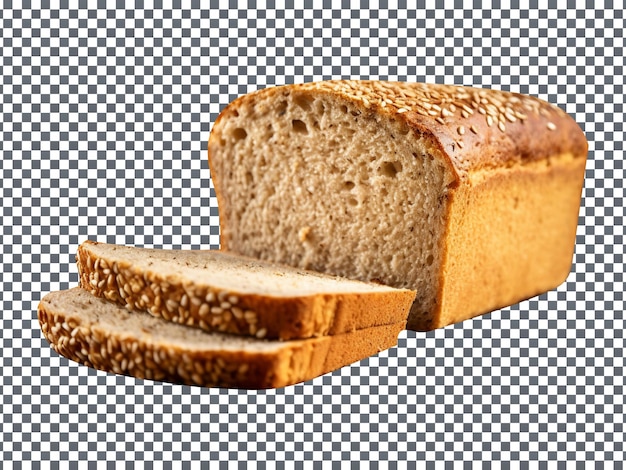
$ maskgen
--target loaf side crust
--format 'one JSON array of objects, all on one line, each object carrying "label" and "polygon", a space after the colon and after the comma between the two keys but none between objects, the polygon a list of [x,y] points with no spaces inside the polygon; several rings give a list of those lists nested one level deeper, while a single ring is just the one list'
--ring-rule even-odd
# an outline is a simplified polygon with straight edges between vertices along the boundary
[{"label": "loaf side crust", "polygon": [[[252,389],[279,388],[306,381],[376,354],[397,344],[397,336],[404,326],[404,322],[359,330],[355,332],[311,339],[280,342],[261,340],[250,340],[250,346],[239,350],[220,348],[219,343],[228,342],[228,335],[195,331],[207,337],[202,347],[190,347],[183,341],[169,341],[155,338],[147,331],[135,331],[129,326],[123,333],[118,329],[111,331],[101,324],[86,319],[80,312],[80,308],[93,308],[93,304],[99,304],[98,308],[123,310],[123,316],[142,316],[150,322],[167,323],[176,328],[187,330],[191,329],[152,317],[145,313],[128,311],[122,307],[95,297],[80,288],[50,293],[41,300],[38,309],[38,317],[43,334],[56,352],[71,360],[96,369],[137,378],[208,387]],[[68,302],[75,306],[68,309]]]},{"label": "loaf side crust", "polygon": [[[166,320],[211,331],[215,331],[250,336],[258,338],[288,340],[339,334],[376,326],[406,322],[416,292],[405,289],[390,289],[368,292],[321,293],[309,295],[280,297],[243,292],[235,285],[226,290],[202,283],[193,278],[147,269],[127,261],[123,254],[129,250],[145,254],[146,259],[150,257],[151,250],[147,249],[115,246],[120,253],[113,251],[107,255],[96,249],[100,246],[113,247],[88,240],[79,246],[76,257],[81,286],[92,294],[136,311],[147,311]],[[295,271],[291,268],[268,264],[272,269],[284,270],[286,276]],[[215,256],[234,256],[230,254],[211,253]],[[210,257],[205,257],[208,263],[207,269],[211,269]]]},{"label": "loaf side crust", "polygon": [[566,153],[511,170],[490,173],[488,177],[477,175],[470,186],[462,186],[451,195],[450,210],[439,301],[440,308],[429,324],[409,321],[408,328],[421,331],[444,327],[527,299],[557,287],[568,278],[574,253],[585,160]]}]

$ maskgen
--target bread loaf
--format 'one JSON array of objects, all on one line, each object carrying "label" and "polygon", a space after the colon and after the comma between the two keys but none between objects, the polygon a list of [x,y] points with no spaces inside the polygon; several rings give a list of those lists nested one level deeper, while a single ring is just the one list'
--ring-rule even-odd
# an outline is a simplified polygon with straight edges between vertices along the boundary
[{"label": "bread loaf", "polygon": [[38,317],[43,334],[56,352],[69,359],[96,369],[139,378],[210,387],[259,389],[282,387],[311,379],[373,355],[396,344],[398,335],[405,322],[362,329],[354,332],[304,340],[272,341],[219,333],[211,333],[164,320],[142,312],[132,312],[123,307],[92,295],[80,287],[69,290],[50,293],[41,300],[38,310]]},{"label": "bread loaf", "polygon": [[442,85],[372,81],[331,81],[269,88],[240,97],[224,109],[214,124],[208,144],[209,161],[219,206],[222,248],[243,255],[361,280],[375,280],[391,286],[418,291],[407,322],[410,329],[428,330],[454,323],[522,300],[558,286],[570,272],[587,150],[586,138],[574,120],[557,107],[535,98],[501,91]]},{"label": "bread loaf", "polygon": [[405,321],[415,295],[415,291],[344,279],[216,251],[146,249],[87,241],[77,249],[77,262],[81,286],[95,295],[123,305],[132,310],[148,311],[167,320],[201,328],[207,331],[218,331],[270,339],[292,339],[341,334],[359,329]]}]

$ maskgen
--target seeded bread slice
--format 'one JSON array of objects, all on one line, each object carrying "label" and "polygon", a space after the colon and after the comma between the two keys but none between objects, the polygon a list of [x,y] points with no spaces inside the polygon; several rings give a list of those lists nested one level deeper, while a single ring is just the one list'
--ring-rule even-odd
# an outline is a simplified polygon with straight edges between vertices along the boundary
[{"label": "seeded bread slice", "polygon": [[96,369],[138,378],[209,387],[254,389],[277,388],[309,380],[371,356],[396,345],[399,332],[404,328],[404,322],[359,330],[355,332],[304,340],[272,341],[219,333],[211,333],[171,322],[140,312],[131,312],[123,307],[96,297],[78,287],[70,290],[50,293],[41,300],[38,310],[38,317],[43,334],[57,353],[71,360]]},{"label": "seeded bread slice", "polygon": [[431,330],[514,303],[558,286],[570,273],[588,145],[583,132],[576,122],[559,108],[536,98],[503,91],[436,84],[375,81],[339,80],[271,87],[239,97],[226,107],[214,123],[208,145],[208,157],[219,206],[222,249],[262,259],[366,281],[375,279],[389,286],[415,289],[417,293],[407,327],[418,330]]},{"label": "seeded bread slice", "polygon": [[145,310],[164,319],[209,331],[218,331],[270,339],[296,339],[338,334],[369,327],[406,321],[415,292],[404,289],[396,289],[377,284],[354,281],[278,265],[219,251],[163,250],[130,247],[87,241],[78,248],[77,259],[81,286],[93,294],[125,306],[132,310]]}]

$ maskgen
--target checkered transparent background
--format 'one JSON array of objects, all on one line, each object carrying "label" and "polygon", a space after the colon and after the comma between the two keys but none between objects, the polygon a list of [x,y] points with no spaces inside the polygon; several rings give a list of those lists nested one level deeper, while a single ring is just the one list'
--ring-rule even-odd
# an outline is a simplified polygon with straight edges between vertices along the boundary
[{"label": "checkered transparent background", "polygon": [[[321,468],[332,462],[380,462],[380,467],[422,467],[424,462],[550,462],[561,469],[574,462],[624,462],[624,194],[623,183],[624,1],[531,1],[527,10],[517,1],[418,1],[416,10],[405,1],[354,2],[232,1],[5,1],[0,12],[2,51],[2,330],[1,460],[40,463],[87,460],[104,464],[127,460],[159,467],[162,462],[200,460],[224,467],[264,466]],[[555,291],[474,320],[428,334],[402,333],[398,347],[305,384],[263,392],[190,388],[109,375],[68,362],[51,351],[36,323],[36,306],[42,294],[77,284],[74,251],[83,239],[157,247],[214,248],[219,244],[218,215],[205,152],[211,125],[222,107],[238,95],[264,86],[332,78],[365,78],[443,82],[508,89],[535,95],[560,105],[581,124],[591,144],[573,268],[568,281]]]}]

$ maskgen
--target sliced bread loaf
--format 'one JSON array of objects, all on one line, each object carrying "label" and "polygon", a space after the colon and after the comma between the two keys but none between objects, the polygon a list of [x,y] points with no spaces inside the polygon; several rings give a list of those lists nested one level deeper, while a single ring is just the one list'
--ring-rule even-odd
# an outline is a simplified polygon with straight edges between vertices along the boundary
[{"label": "sliced bread loaf", "polygon": [[218,331],[270,339],[292,339],[341,334],[364,328],[406,321],[415,292],[405,289],[396,289],[381,285],[349,280],[274,264],[218,251],[176,250],[164,250],[128,247],[87,241],[80,246],[76,254],[81,286],[93,294],[125,306],[133,310],[147,310],[154,315],[175,322],[197,327],[207,331]]},{"label": "sliced bread loaf", "polygon": [[330,81],[269,88],[240,97],[224,109],[214,124],[208,144],[209,162],[219,204],[222,249],[257,258],[366,281],[375,279],[393,287],[416,289],[417,295],[407,326],[425,331],[457,322],[519,301],[558,286],[570,272],[587,151],[585,136],[574,120],[557,107],[532,97],[494,90],[430,84],[371,81]]},{"label": "sliced bread loaf", "polygon": [[311,379],[376,354],[397,344],[398,333],[404,328],[404,322],[359,330],[354,332],[304,340],[284,341],[272,341],[219,333],[211,333],[164,320],[142,312],[131,312],[123,307],[94,296],[80,287],[64,291],[50,293],[41,300],[38,310],[38,318],[44,335],[54,350],[64,357],[95,369],[147,379],[211,387],[261,389],[282,387]]}]

